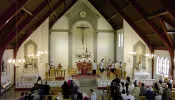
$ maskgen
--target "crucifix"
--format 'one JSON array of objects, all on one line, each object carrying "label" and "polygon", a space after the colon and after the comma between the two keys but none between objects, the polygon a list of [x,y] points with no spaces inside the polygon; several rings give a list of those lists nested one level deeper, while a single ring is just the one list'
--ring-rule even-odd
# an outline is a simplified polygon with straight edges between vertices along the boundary
[{"label": "crucifix", "polygon": [[86,27],[83,25],[79,27],[76,27],[82,29],[82,39],[83,49],[84,47],[84,29],[88,29],[90,27]]}]

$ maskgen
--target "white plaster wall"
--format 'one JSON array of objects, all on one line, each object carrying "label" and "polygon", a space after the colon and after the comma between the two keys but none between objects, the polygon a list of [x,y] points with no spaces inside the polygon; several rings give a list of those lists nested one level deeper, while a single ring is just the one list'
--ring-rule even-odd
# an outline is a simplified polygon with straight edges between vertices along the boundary
[{"label": "white plaster wall", "polygon": [[[38,52],[39,51],[47,51],[48,53],[48,43],[49,27],[49,19],[47,19],[26,39],[20,47],[17,53],[17,58],[24,58],[24,44],[30,40],[34,41],[37,45]],[[48,64],[48,54],[44,56],[42,61],[40,60],[38,60],[38,73],[44,80],[45,76],[46,68],[45,66],[47,62]],[[17,68],[16,71],[16,79],[17,81],[21,79],[19,78],[23,75],[28,75],[24,73],[23,72],[23,66],[21,66]],[[37,73],[33,73],[35,74],[29,74],[32,75],[37,75]]]},{"label": "white plaster wall", "polygon": [[[157,73],[156,75],[157,67],[157,58],[159,55],[159,58],[163,57],[164,59],[167,58],[168,58],[170,62],[171,62],[171,60],[169,52],[165,50],[154,50],[154,53],[156,56],[154,60],[154,78],[157,79],[158,79],[159,75]],[[171,63],[170,64],[171,67]]]},{"label": "white plaster wall", "polygon": [[50,48],[50,55],[51,53],[50,58],[51,56],[50,60],[53,61],[56,66],[60,63],[61,63],[63,68],[66,69],[68,69],[68,32],[53,32],[51,33]]},{"label": "white plaster wall", "polygon": [[106,63],[107,61],[108,63],[109,58],[111,61],[114,61],[114,34],[109,32],[99,32],[98,34],[97,49],[97,58],[98,64],[104,57]]},{"label": "white plaster wall", "polygon": [[[124,19],[123,23],[124,31],[124,62],[126,62],[127,66],[127,76],[132,76],[133,62],[133,57],[127,53],[133,51],[133,47],[139,40],[146,45],[146,53],[150,53],[149,49],[145,43],[140,37],[132,28]],[[152,70],[151,66],[152,64],[150,60],[149,62],[147,58],[146,61],[146,71],[150,73],[151,76],[152,74]],[[130,58],[130,62],[129,60]]]},{"label": "white plaster wall", "polygon": [[9,58],[10,59],[13,59],[13,49],[8,49],[10,50],[5,50],[5,52],[4,52],[2,60],[4,60],[5,65],[4,63],[5,67],[6,65],[5,69],[6,67],[6,72],[2,72],[1,75],[1,83],[3,83],[7,81],[10,81],[13,85],[14,81],[14,66],[8,63]]},{"label": "white plaster wall", "polygon": [[[103,58],[105,58],[107,62],[109,59],[114,60],[114,33],[112,32],[98,32],[97,42],[97,58],[98,62]],[[88,7],[94,12],[99,15],[99,18],[97,24],[97,30],[113,30],[113,28],[111,26],[97,10],[90,4],[88,0],[79,0],[76,2],[84,2],[87,6]],[[56,22],[52,28],[53,29],[67,30],[71,30],[73,29],[69,29],[68,20],[68,19],[65,15],[67,14],[65,14]],[[62,45],[56,45],[52,44],[60,40],[54,40],[54,38],[58,38],[62,40],[65,40],[65,45],[67,45],[67,42],[66,42],[68,38],[66,38],[65,34],[65,32],[63,37],[62,35],[60,34],[64,32],[62,32],[58,32],[53,34],[57,34],[58,35],[53,35],[56,37],[51,36],[51,41],[55,41],[55,42],[51,42],[51,46],[52,50],[50,51],[56,51],[52,49],[57,49],[62,47]],[[65,65],[69,65],[68,64],[68,58],[64,57],[62,57],[64,58],[60,60],[59,61],[57,57],[52,57],[56,55],[51,55],[51,59],[55,61],[55,64],[59,62],[65,63]],[[60,52],[58,55],[62,53],[63,54],[67,55],[67,51],[69,50],[67,50]],[[93,50],[93,46],[92,45],[92,49],[91,46],[87,49]],[[50,33],[52,34],[54,32]],[[91,40],[93,40],[92,38]],[[56,47],[53,47],[54,46]],[[66,63],[67,61],[67,64]]]},{"label": "white plaster wall", "polygon": [[52,29],[69,29],[68,23],[68,19],[65,15],[63,16],[53,25]]}]

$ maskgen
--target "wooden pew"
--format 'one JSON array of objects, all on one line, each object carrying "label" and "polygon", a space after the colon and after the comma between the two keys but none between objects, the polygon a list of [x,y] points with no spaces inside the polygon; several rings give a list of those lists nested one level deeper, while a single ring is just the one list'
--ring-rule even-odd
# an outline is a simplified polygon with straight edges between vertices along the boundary
[{"label": "wooden pew", "polygon": [[139,96],[139,100],[146,100],[146,96]]},{"label": "wooden pew", "polygon": [[57,95],[59,92],[62,93],[62,88],[60,87],[50,87],[50,93],[48,94]]},{"label": "wooden pew", "polygon": [[[44,98],[44,100],[47,100],[48,96],[52,96],[52,100],[55,100],[57,96],[58,95],[45,95]],[[67,99],[63,99],[66,100],[71,100],[71,98]],[[62,95],[62,97],[63,97],[63,96]]]},{"label": "wooden pew", "polygon": [[175,97],[175,91],[171,91],[171,97]]},{"label": "wooden pew", "polygon": [[175,88],[172,88],[172,91],[175,91]]}]

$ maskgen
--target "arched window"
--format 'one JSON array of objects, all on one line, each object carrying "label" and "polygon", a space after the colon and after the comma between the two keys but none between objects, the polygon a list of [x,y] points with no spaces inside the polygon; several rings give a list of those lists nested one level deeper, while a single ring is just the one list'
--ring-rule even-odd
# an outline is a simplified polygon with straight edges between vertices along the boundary
[{"label": "arched window", "polygon": [[158,55],[157,60],[157,69],[156,73],[159,74],[160,71],[159,66],[159,61],[160,59]]},{"label": "arched window", "polygon": [[157,67],[156,72],[158,74],[163,74],[164,76],[168,76],[169,72],[169,68],[170,64],[168,58],[164,59],[162,56],[161,60],[159,56],[157,58],[157,64],[156,69]]}]

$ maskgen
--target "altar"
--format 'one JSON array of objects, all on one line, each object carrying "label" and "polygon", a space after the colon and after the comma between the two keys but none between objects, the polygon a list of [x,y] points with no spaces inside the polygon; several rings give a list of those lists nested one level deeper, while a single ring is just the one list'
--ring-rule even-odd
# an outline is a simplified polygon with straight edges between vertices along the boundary
[{"label": "altar", "polygon": [[150,79],[150,73],[143,71],[137,71],[139,72],[135,72],[134,75],[134,80],[139,80],[146,79]]}]

